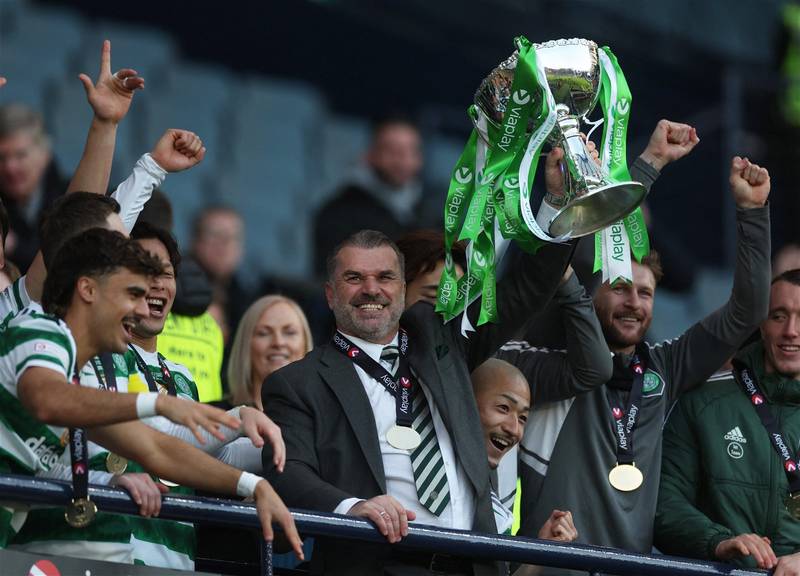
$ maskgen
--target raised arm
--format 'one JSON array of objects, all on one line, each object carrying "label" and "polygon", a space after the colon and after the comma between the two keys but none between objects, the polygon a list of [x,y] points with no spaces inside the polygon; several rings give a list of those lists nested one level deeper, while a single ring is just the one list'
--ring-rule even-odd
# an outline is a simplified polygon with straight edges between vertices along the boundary
[{"label": "raised arm", "polygon": [[736,156],[732,160],[729,180],[733,199],[736,205],[737,252],[732,291],[728,301],[720,308],[690,328],[679,338],[654,349],[652,353],[665,355],[671,372],[668,380],[674,383],[668,392],[674,397],[681,392],[702,383],[728,359],[753,332],[767,315],[771,276],[770,257],[770,228],[769,209],[766,205],[770,189],[770,180],[767,170]]},{"label": "raised arm", "polygon": [[150,153],[144,154],[137,162],[130,176],[118,186],[112,195],[120,204],[120,216],[127,230],[132,229],[145,204],[150,198],[154,189],[162,184],[167,174],[186,170],[200,163],[204,157],[206,150],[201,139],[194,133],[187,130],[177,129],[168,129],[159,139]]},{"label": "raised arm", "polygon": [[556,293],[555,298],[559,308],[567,340],[566,351],[539,350],[528,346],[526,342],[509,342],[498,351],[497,356],[517,367],[525,376],[529,383],[534,406],[540,403],[560,400],[587,392],[605,383],[611,378],[612,368],[611,356],[590,299],[570,267]]},{"label": "raised arm", "polygon": [[117,127],[129,110],[135,90],[144,88],[144,79],[138,76],[135,70],[126,68],[111,74],[111,43],[107,39],[102,46],[100,69],[96,85],[87,74],[80,74],[79,78],[85,89],[88,101],[94,113],[83,154],[67,190],[68,193],[79,190],[103,194],[107,191],[113,157]]},{"label": "raised arm", "polygon": [[[107,39],[102,45],[100,70],[96,85],[85,73],[78,76],[86,92],[88,102],[94,113],[90,126],[83,154],[66,192],[83,191],[105,195],[108,185],[115,146],[117,126],[128,112],[135,91],[144,88],[144,80],[136,75],[136,71],[131,69],[122,69],[111,75],[111,44]],[[40,299],[46,275],[46,270],[41,253],[38,252],[25,276],[25,289],[30,299],[36,301]]]}]

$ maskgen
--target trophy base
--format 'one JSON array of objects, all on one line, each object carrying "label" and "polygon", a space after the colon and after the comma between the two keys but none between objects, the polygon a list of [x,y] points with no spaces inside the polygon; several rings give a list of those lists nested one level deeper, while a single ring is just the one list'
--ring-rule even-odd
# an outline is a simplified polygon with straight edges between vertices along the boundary
[{"label": "trophy base", "polygon": [[593,189],[585,195],[575,198],[557,213],[550,224],[549,233],[554,236],[559,236],[567,234],[574,238],[588,235],[603,229],[626,216],[642,202],[647,193],[645,186],[638,182],[629,181],[606,185]]}]

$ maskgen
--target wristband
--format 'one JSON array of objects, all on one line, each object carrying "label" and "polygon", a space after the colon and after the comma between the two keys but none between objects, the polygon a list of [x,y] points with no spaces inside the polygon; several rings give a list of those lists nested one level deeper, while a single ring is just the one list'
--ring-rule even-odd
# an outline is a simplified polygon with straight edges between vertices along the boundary
[{"label": "wristband", "polygon": [[157,415],[156,404],[159,394],[157,393],[142,393],[137,394],[136,405],[136,412],[139,419],[155,416]]},{"label": "wristband", "polygon": [[236,491],[237,495],[244,498],[249,498],[254,496],[256,485],[263,479],[259,476],[248,472],[242,472],[238,481]]}]

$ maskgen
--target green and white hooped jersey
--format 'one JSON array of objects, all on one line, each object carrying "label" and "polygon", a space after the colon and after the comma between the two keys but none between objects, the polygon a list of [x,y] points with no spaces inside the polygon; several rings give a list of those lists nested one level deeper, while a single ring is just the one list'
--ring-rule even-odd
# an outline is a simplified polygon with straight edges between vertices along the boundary
[{"label": "green and white hooped jersey", "polygon": [[[43,424],[34,418],[23,406],[18,397],[17,384],[26,370],[36,367],[52,371],[68,382],[75,369],[76,345],[67,325],[55,317],[43,313],[37,306],[22,309],[17,315],[8,315],[0,325],[0,469],[6,472],[33,475],[38,471],[46,471],[60,460],[68,446],[68,432],[65,428]],[[26,512],[4,509],[0,514],[0,547],[5,547],[20,528]]]},{"label": "green and white hooped jersey", "polygon": [[22,276],[4,290],[0,292],[0,321],[4,320],[11,314],[16,314],[26,307],[30,306],[31,300],[27,292],[25,282],[26,276]]},{"label": "green and white hooped jersey", "polygon": [[[80,557],[123,563],[175,569],[193,570],[196,545],[194,526],[188,523],[99,512],[92,524],[85,529],[75,529],[67,525],[63,518],[63,510],[31,510],[27,523],[13,543],[20,548],[42,553]],[[116,391],[134,393],[149,392],[146,378],[138,369],[134,354],[129,349],[124,355],[112,354]],[[191,400],[197,400],[197,389],[190,372],[184,367],[166,360],[166,364],[174,377],[177,394]],[[90,469],[107,472],[106,461],[109,452],[95,443],[89,443]],[[163,376],[156,356],[137,347],[139,353],[147,365],[157,384],[162,384]],[[102,387],[91,361],[80,370],[80,385],[97,388]],[[162,431],[171,423],[163,417],[149,419],[148,425]],[[129,461],[126,473],[145,472],[138,463]],[[171,487],[169,492],[191,494],[192,490],[182,487]],[[63,456],[62,462],[69,464],[69,452]],[[107,381],[101,365],[97,368],[105,381]],[[162,429],[159,422],[165,425]]]}]

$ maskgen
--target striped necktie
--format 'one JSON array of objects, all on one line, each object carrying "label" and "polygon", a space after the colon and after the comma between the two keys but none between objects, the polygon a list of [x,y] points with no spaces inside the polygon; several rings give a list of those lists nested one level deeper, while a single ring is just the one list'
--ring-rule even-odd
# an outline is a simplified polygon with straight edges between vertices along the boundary
[{"label": "striped necktie", "polygon": [[[429,405],[418,382],[414,389],[412,404],[413,428],[420,434],[421,442],[419,446],[411,452],[410,456],[420,503],[434,515],[439,516],[450,501],[450,496],[446,473]],[[399,366],[399,350],[397,346],[389,345],[384,347],[381,353],[381,361],[391,366],[390,371],[394,376]]]},{"label": "striped necktie", "polygon": [[389,366],[389,372],[394,376],[399,366],[399,348],[395,345],[388,345],[383,348],[380,359]]}]

